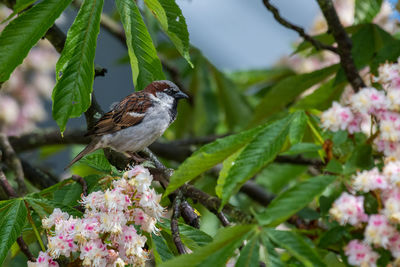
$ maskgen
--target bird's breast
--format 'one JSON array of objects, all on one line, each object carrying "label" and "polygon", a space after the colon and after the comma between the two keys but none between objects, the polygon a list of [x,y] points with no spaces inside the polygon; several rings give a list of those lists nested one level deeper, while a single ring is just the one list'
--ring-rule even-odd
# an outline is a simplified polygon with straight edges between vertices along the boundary
[{"label": "bird's breast", "polygon": [[139,151],[150,145],[160,137],[168,127],[170,123],[170,116],[168,112],[159,112],[161,111],[154,112],[150,110],[143,119],[141,123],[137,124],[137,125],[126,128],[114,133],[103,137],[110,147],[118,151],[122,152],[129,151],[134,152]]}]

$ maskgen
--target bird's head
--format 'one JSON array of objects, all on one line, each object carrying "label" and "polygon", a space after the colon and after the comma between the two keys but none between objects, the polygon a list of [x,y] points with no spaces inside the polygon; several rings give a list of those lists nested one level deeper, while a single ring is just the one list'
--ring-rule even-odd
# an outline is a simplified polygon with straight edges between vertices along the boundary
[{"label": "bird's head", "polygon": [[158,81],[154,81],[147,86],[144,90],[152,94],[161,99],[166,98],[172,98],[176,100],[182,99],[185,98],[189,98],[188,95],[182,92],[177,85],[170,81],[166,80],[160,80]]}]

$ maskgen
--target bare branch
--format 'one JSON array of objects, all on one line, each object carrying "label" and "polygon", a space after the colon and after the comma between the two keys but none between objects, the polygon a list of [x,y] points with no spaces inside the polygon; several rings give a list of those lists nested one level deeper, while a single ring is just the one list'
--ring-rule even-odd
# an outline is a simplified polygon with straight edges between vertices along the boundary
[{"label": "bare branch", "polygon": [[[181,187],[183,191],[184,196],[193,199],[194,201],[198,201],[205,207],[212,212],[218,216],[218,210],[221,205],[221,200],[216,197],[210,196],[210,195],[191,185],[186,184]],[[223,207],[222,211],[230,217],[241,223],[252,223],[254,220],[252,216],[236,208],[229,204],[228,204]]]},{"label": "bare branch", "polygon": [[0,168],[0,185],[8,196],[10,197],[8,198],[14,198],[18,197],[18,196],[14,189],[9,183],[3,171]]},{"label": "bare branch", "polygon": [[36,187],[40,189],[43,189],[51,186],[55,184],[59,181],[58,177],[57,177],[52,174],[46,169],[42,169],[39,167],[35,167],[33,166],[28,162],[26,160],[20,159],[26,179]]},{"label": "bare branch", "polygon": [[28,260],[32,262],[36,262],[36,259],[30,251],[28,246],[23,239],[23,237],[21,236],[17,238],[17,243],[19,246],[21,250],[28,259]]},{"label": "bare branch", "polygon": [[334,47],[329,45],[324,44],[310,36],[310,35],[306,34],[304,29],[298,26],[293,24],[285,19],[280,15],[279,11],[276,7],[271,4],[269,0],[263,0],[263,2],[265,6],[273,15],[277,22],[278,22],[283,26],[289,29],[291,29],[295,31],[303,38],[310,43],[318,50],[325,49],[323,50],[328,50],[335,53],[338,53],[337,48]]},{"label": "bare branch", "polygon": [[16,181],[18,185],[18,193],[23,194],[27,192],[27,189],[24,180],[24,174],[22,166],[20,161],[15,152],[8,139],[8,138],[5,133],[0,133],[0,148],[2,151],[4,160],[13,172],[15,176]]},{"label": "bare branch", "polygon": [[181,192],[179,192],[175,198],[173,202],[173,207],[172,205],[173,210],[171,218],[171,231],[173,239],[173,241],[180,255],[181,254],[186,254],[186,251],[184,246],[180,237],[179,231],[178,220],[180,216],[180,207],[183,196]]},{"label": "bare branch", "polygon": [[249,180],[240,188],[240,192],[244,193],[245,194],[253,200],[259,203],[264,206],[268,206],[269,204],[275,196],[270,194],[262,187],[251,180]]},{"label": "bare branch", "polygon": [[340,57],[340,61],[341,65],[344,70],[347,79],[353,87],[354,91],[358,91],[366,85],[359,74],[354,62],[352,54],[352,42],[341,23],[339,19],[336,11],[331,0],[317,0],[321,10],[327,22],[329,30],[332,34],[338,45],[338,53]]},{"label": "bare branch", "polygon": [[231,225],[231,224],[224,214],[223,212],[218,212],[217,215],[218,218],[221,222],[224,227],[227,227]]},{"label": "bare branch", "polygon": [[87,185],[86,181],[81,177],[82,176],[77,175],[72,175],[71,179],[79,183],[82,187],[82,193],[85,197],[86,196],[88,195],[87,188],[88,190]]}]

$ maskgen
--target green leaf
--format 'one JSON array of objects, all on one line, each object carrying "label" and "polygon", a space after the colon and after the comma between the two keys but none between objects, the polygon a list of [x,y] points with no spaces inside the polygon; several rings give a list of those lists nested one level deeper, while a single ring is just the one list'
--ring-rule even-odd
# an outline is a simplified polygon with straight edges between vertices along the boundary
[{"label": "green leaf", "polygon": [[330,66],[323,69],[319,70],[309,73],[296,75],[286,78],[271,88],[271,90],[266,93],[260,102],[256,107],[254,112],[254,116],[252,120],[252,124],[254,124],[264,120],[269,116],[280,110],[295,99],[298,96],[307,89],[316,84],[322,81],[338,69],[338,64]]},{"label": "green leaf", "polygon": [[355,8],[354,23],[357,24],[369,22],[371,22],[374,18],[379,12],[381,7],[382,1],[383,0],[356,0],[355,3]]},{"label": "green leaf", "polygon": [[293,155],[310,152],[316,152],[321,149],[322,149],[322,147],[321,145],[317,145],[313,143],[299,143],[294,145],[288,150],[281,154],[284,155]]},{"label": "green leaf", "polygon": [[104,0],[85,0],[82,5],[75,20],[68,32],[65,46],[56,67],[57,75],[62,75],[58,79],[52,94],[53,105],[52,110],[53,117],[56,121],[60,128],[61,132],[64,132],[68,118],[77,117],[87,110],[90,106],[94,75],[94,61],[97,37],[99,32],[100,20]]},{"label": "green leaf", "polygon": [[[387,43],[391,43],[394,39],[390,34],[375,24],[365,24],[355,33],[353,34],[352,39],[353,44],[352,53],[354,57],[355,63],[358,68],[362,67],[369,63],[378,51]],[[368,42],[368,46],[364,45]]]},{"label": "green leaf", "polygon": [[15,19],[9,23],[0,35],[0,82],[6,81],[15,68],[20,64],[27,55],[29,51],[45,34],[49,28],[53,25],[55,20],[59,17],[62,12],[69,4],[72,0],[43,0],[43,1],[24,12]]},{"label": "green leaf", "polygon": [[271,267],[283,267],[285,266],[283,262],[281,261],[280,256],[275,249],[274,244],[272,244],[272,242],[269,238],[269,237],[264,230],[261,235],[261,239],[263,244],[266,249],[267,253],[267,259],[266,266]]},{"label": "green leaf", "polygon": [[1,24],[3,24],[7,22],[13,18],[16,15],[28,7],[36,2],[36,0],[17,0],[14,6],[13,7],[13,12],[4,20],[0,23]]},{"label": "green leaf", "polygon": [[82,186],[79,184],[75,182],[67,185],[61,188],[54,192],[54,201],[64,205],[70,206],[74,206],[78,204],[78,200],[81,198],[82,190]]},{"label": "green leaf", "polygon": [[145,3],[160,23],[163,30],[164,30],[180,53],[187,61],[193,68],[193,64],[190,60],[189,50],[190,46],[189,41],[189,34],[187,28],[186,22],[181,10],[174,0],[144,0]]},{"label": "green leaf", "polygon": [[39,192],[39,194],[43,196],[50,195],[55,191],[60,188],[70,183],[74,183],[75,182],[71,179],[65,179],[58,183],[47,188],[46,188]]},{"label": "green leaf", "polygon": [[374,165],[374,161],[372,153],[373,153],[371,145],[366,144],[362,144],[362,145],[357,146],[352,152],[349,158],[346,162],[344,166],[344,173],[346,174],[350,174],[360,169],[364,170],[365,169],[371,169]]},{"label": "green leaf", "polygon": [[305,266],[310,267],[321,266],[325,266],[321,259],[313,247],[310,246],[304,239],[304,238],[293,232],[289,231],[280,231],[272,229],[265,229],[265,231],[268,235],[270,239],[280,247],[285,249],[304,264]]},{"label": "green leaf", "polygon": [[43,216],[47,216],[53,212],[54,208],[58,208],[65,212],[69,214],[77,217],[81,217],[83,213],[74,208],[61,202],[40,197],[33,196],[29,196],[24,198],[29,204],[41,217]]},{"label": "green leaf", "polygon": [[166,78],[163,73],[161,64],[149,33],[144,23],[139,10],[134,0],[116,0],[115,2],[125,31],[132,72],[133,82],[136,89],[142,89],[153,81],[156,80],[162,80]]},{"label": "green leaf", "polygon": [[170,267],[183,266],[187,267],[198,266],[225,266],[227,260],[232,256],[234,252],[242,243],[245,238],[255,229],[255,225],[238,225],[220,229],[215,237],[213,242],[196,250],[191,254],[181,255],[164,263],[159,264],[162,267]]},{"label": "green leaf", "polygon": [[82,158],[79,162],[83,164],[87,165],[101,172],[110,173],[112,170],[112,166],[107,159],[104,154],[104,150],[98,150],[94,152],[89,154]]},{"label": "green leaf", "polygon": [[269,125],[248,144],[232,164],[227,176],[223,181],[219,181],[216,190],[217,194],[222,200],[220,208],[227,203],[231,195],[237,192],[242,184],[251,178],[265,166],[272,161],[281,150],[288,133],[291,120],[291,116],[284,118]]},{"label": "green leaf", "polygon": [[284,221],[291,216],[303,208],[316,197],[320,195],[324,191],[328,185],[332,183],[336,178],[335,176],[318,176],[309,179],[296,185],[284,192],[274,199],[266,209],[260,214],[256,216],[261,225],[277,225]]},{"label": "green leaf", "polygon": [[246,267],[259,266],[259,252],[260,246],[259,239],[258,235],[255,235],[244,247],[240,252],[240,255],[235,265],[235,267]]},{"label": "green leaf", "polygon": [[294,108],[299,109],[313,109],[324,110],[329,108],[332,106],[332,102],[339,99],[344,89],[346,82],[335,84],[335,80],[331,79],[330,81],[324,83],[317,89],[313,93],[302,98],[294,105]]},{"label": "green leaf", "polygon": [[292,122],[290,126],[289,135],[289,139],[292,145],[299,143],[302,141],[307,124],[308,118],[304,111],[298,111],[293,114],[293,118]]},{"label": "green leaf", "polygon": [[225,119],[228,125],[229,129],[234,130],[240,128],[248,123],[248,118],[251,117],[251,111],[249,106],[245,100],[245,97],[241,94],[236,86],[230,81],[219,71],[215,67],[210,64],[211,69],[214,77],[218,92],[218,98],[220,101],[220,103],[224,110]]},{"label": "green leaf", "polygon": [[174,256],[172,252],[169,249],[167,245],[165,240],[160,236],[156,235],[152,233],[151,235],[152,239],[153,247],[153,252],[155,256],[156,262],[157,264],[161,264],[160,263],[168,260],[173,258]]},{"label": "green leaf", "polygon": [[165,191],[164,196],[168,195],[185,183],[195,178],[200,174],[221,162],[239,149],[245,145],[261,132],[267,125],[263,125],[258,127],[233,135],[218,139],[215,141],[202,147],[185,160],[174,173],[171,177],[169,184]]},{"label": "green leaf", "polygon": [[378,68],[380,64],[384,63],[387,61],[392,62],[396,62],[398,58],[400,55],[400,40],[394,40],[391,42],[389,42],[384,45],[378,52],[376,56],[373,60],[371,64],[371,72],[376,73]]},{"label": "green leaf", "polygon": [[289,183],[297,178],[307,170],[307,166],[288,164],[282,164],[272,163],[262,170],[256,177],[256,182],[266,188],[272,193],[277,194],[285,187],[287,187]]},{"label": "green leaf", "polygon": [[1,220],[0,221],[0,266],[6,257],[8,252],[12,245],[21,234],[24,225],[26,221],[27,211],[24,201],[19,198],[17,199],[13,199],[11,203],[6,208],[1,210],[0,215]]},{"label": "green leaf", "polygon": [[[198,248],[206,245],[212,242],[213,238],[204,232],[200,230],[185,224],[181,223],[178,224],[179,228],[179,231],[182,241],[186,246],[192,250],[194,250]],[[170,225],[170,220],[164,218],[163,221],[158,223],[158,225],[160,225],[162,230],[169,234],[171,234]]]},{"label": "green leaf", "polygon": [[331,245],[336,245],[341,246],[343,242],[341,242],[343,237],[345,236],[347,232],[345,228],[342,226],[338,226],[331,229],[330,229],[322,234],[319,241],[318,246],[322,248],[326,248],[330,246]]}]

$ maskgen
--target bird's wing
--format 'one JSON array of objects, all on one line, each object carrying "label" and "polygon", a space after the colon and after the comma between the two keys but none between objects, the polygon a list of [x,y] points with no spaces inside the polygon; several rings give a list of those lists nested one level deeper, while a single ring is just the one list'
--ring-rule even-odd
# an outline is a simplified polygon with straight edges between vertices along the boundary
[{"label": "bird's wing", "polygon": [[132,94],[124,98],[120,103],[116,105],[114,109],[110,111],[105,114],[97,121],[95,125],[86,135],[101,135],[113,133],[122,129],[130,127],[141,123],[144,118],[146,114],[147,109],[152,106],[152,102],[150,98],[147,93],[140,91]]}]

